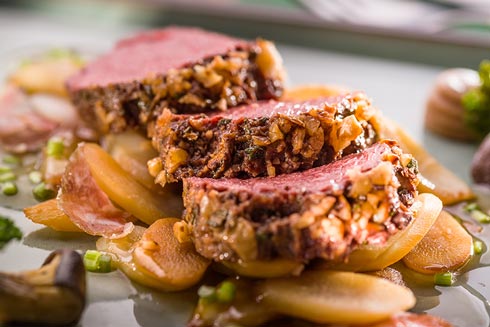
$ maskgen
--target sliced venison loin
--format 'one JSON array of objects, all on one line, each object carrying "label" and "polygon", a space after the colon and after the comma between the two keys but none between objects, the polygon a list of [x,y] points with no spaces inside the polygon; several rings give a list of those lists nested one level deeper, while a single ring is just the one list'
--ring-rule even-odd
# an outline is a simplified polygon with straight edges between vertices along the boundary
[{"label": "sliced venison loin", "polygon": [[184,179],[184,218],[192,227],[193,238],[197,251],[205,257],[219,261],[246,261],[284,258],[304,262],[317,258],[329,260],[343,260],[359,244],[384,244],[390,236],[403,229],[409,224],[414,215],[411,208],[417,194],[416,187],[418,182],[416,161],[409,154],[403,154],[398,146],[392,141],[382,141],[357,154],[352,154],[330,164],[305,171],[273,177],[246,179],[218,179],[191,177]]},{"label": "sliced venison loin", "polygon": [[165,109],[157,122],[153,143],[160,153],[160,158],[152,161],[149,169],[159,183],[175,182],[187,177],[234,178],[246,178],[277,175],[299,171],[327,164],[348,154],[359,152],[377,141],[378,135],[377,111],[363,93],[353,93],[335,97],[322,98],[299,102],[278,102],[273,100],[260,102],[235,108],[224,113],[209,115],[176,115]]},{"label": "sliced venison loin", "polygon": [[282,95],[284,74],[282,61],[273,43],[259,39],[251,42],[195,28],[177,27],[169,27],[163,29],[144,32],[140,34],[118,42],[112,51],[90,63],[79,73],[67,81],[67,88],[75,105],[79,108],[82,118],[95,124],[100,132],[119,132],[129,127],[139,127],[144,131],[152,132],[152,123],[164,107],[176,113],[190,113],[210,111],[223,111],[240,104],[249,103],[263,99],[273,99]]}]

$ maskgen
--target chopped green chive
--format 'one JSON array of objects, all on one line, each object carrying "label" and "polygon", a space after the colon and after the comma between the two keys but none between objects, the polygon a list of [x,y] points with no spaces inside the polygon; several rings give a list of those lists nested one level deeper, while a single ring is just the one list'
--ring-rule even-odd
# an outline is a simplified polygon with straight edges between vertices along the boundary
[{"label": "chopped green chive", "polygon": [[224,281],[218,286],[216,290],[216,294],[218,302],[227,303],[231,302],[235,298],[236,288],[235,284],[229,281]]},{"label": "chopped green chive", "polygon": [[482,242],[478,240],[474,240],[473,245],[474,252],[475,254],[479,254],[483,253],[483,244]]},{"label": "chopped green chive", "polygon": [[479,210],[474,210],[469,214],[476,220],[481,223],[490,223],[490,216],[483,212]]},{"label": "chopped green chive", "polygon": [[42,202],[50,199],[55,197],[56,193],[54,190],[47,188],[45,184],[44,183],[40,183],[33,188],[33,195],[36,200],[40,202]]},{"label": "chopped green chive", "polygon": [[472,202],[474,203],[470,203],[465,206],[464,205],[464,210],[468,212],[474,219],[481,223],[490,223],[490,215],[487,214],[483,212],[476,202]]},{"label": "chopped green chive", "polygon": [[4,195],[8,196],[12,196],[17,194],[18,193],[18,189],[16,184],[13,182],[4,182],[2,186],[2,191]]},{"label": "chopped green chive", "polygon": [[62,139],[55,137],[53,138],[52,138],[48,141],[47,146],[46,152],[48,156],[53,157],[61,157],[63,154],[65,149],[64,144]]},{"label": "chopped green chive", "polygon": [[479,209],[478,204],[475,202],[471,202],[473,203],[470,203],[464,206],[464,210],[468,212],[472,212],[471,211]]},{"label": "chopped green chive", "polygon": [[111,262],[112,260],[110,256],[94,250],[86,250],[83,260],[84,264],[86,270],[91,272],[106,273],[112,271]]},{"label": "chopped green chive", "polygon": [[198,289],[198,295],[200,298],[212,301],[215,301],[216,299],[216,288],[211,286],[203,285]]},{"label": "chopped green chive", "polygon": [[7,166],[0,166],[0,174],[7,173],[7,172],[11,172],[12,170],[13,169]]},{"label": "chopped green chive", "polygon": [[443,273],[439,273],[434,275],[434,282],[436,285],[443,286],[449,286],[453,285],[454,281],[454,275],[450,272],[445,272]]},{"label": "chopped green chive", "polygon": [[29,180],[32,184],[38,184],[42,182],[42,176],[41,172],[37,171],[31,171],[28,176]]},{"label": "chopped green chive", "polygon": [[6,155],[2,158],[2,162],[5,164],[14,165],[18,165],[21,163],[21,159],[18,157],[14,155],[12,155],[8,154],[10,155]]},{"label": "chopped green chive", "polygon": [[7,172],[5,172],[0,174],[0,183],[2,183],[15,180],[18,177],[11,171]]}]

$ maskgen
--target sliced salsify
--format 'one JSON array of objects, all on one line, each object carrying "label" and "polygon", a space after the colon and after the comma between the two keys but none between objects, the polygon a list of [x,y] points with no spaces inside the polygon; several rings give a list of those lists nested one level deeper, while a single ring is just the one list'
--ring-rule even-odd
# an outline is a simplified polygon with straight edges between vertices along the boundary
[{"label": "sliced salsify", "polygon": [[173,233],[173,225],[180,220],[175,218],[165,218],[156,221],[147,229],[136,226],[134,231],[126,237],[118,239],[112,239],[102,238],[97,241],[97,250],[111,253],[115,258],[117,265],[130,279],[147,286],[164,291],[176,291],[186,289],[196,284],[201,278],[209,265],[209,261],[198,254],[191,242],[179,243]]},{"label": "sliced salsify", "polygon": [[338,264],[320,263],[314,268],[319,269],[329,268],[337,270],[360,271],[374,271],[383,269],[400,260],[416,246],[430,230],[442,209],[442,203],[435,195],[427,194],[419,194],[415,217],[405,229],[390,237],[385,245],[362,245],[352,252],[349,256],[347,262]]},{"label": "sliced salsify", "polygon": [[307,271],[298,277],[278,278],[265,280],[259,283],[258,288],[262,303],[266,306],[270,307],[272,311],[318,323],[347,324],[365,324],[385,320],[394,314],[408,310],[415,305],[415,298],[410,289],[395,284],[382,278],[351,272],[329,271]]},{"label": "sliced salsify", "polygon": [[26,217],[35,223],[42,224],[52,229],[57,231],[70,232],[84,232],[79,228],[78,228],[62,210],[58,207],[56,199],[52,199],[33,206],[25,208],[23,211]]},{"label": "sliced salsify", "polygon": [[403,263],[411,269],[424,274],[432,274],[455,270],[464,265],[470,258],[473,252],[473,238],[461,225],[458,221],[451,216],[448,212],[442,211],[432,228],[425,236],[403,259]]},{"label": "sliced salsify", "polygon": [[124,170],[131,174],[131,176],[144,186],[151,190],[162,190],[160,186],[156,184],[153,177],[149,174],[147,166],[148,161],[158,156],[157,151],[151,146],[151,141],[142,135],[134,131],[127,131],[119,134],[111,134],[107,135],[102,143],[105,149]]}]

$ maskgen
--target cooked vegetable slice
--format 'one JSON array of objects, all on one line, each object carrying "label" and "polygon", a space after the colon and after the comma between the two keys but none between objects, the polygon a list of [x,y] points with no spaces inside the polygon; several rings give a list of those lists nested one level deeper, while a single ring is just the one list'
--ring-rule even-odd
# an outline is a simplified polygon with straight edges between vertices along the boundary
[{"label": "cooked vegetable slice", "polygon": [[200,280],[210,263],[210,261],[199,255],[196,251],[192,242],[180,243],[175,237],[173,231],[173,225],[180,220],[175,218],[167,218],[158,220],[149,227],[142,236],[141,240],[136,243],[133,254],[133,258],[137,268],[159,280],[160,282],[160,289],[171,291],[183,290],[194,285]]},{"label": "cooked vegetable slice", "polygon": [[121,133],[108,135],[103,142],[108,152],[120,166],[139,182],[144,186],[152,190],[162,190],[160,186],[156,184],[153,177],[149,174],[147,166],[148,161],[158,156],[158,154],[151,144],[151,141],[134,131],[128,131]]},{"label": "cooked vegetable slice", "polygon": [[[423,238],[429,231],[433,225],[442,209],[442,203],[437,197],[431,194],[420,194],[418,198],[419,202],[417,212],[414,219],[407,228],[391,237],[384,246],[368,245],[362,245],[350,254],[347,262],[333,266],[326,266],[337,270],[362,271],[373,271],[380,270],[400,260],[410,252]],[[322,264],[317,267],[322,268]]]},{"label": "cooked vegetable slice", "polygon": [[85,272],[81,258],[77,252],[70,250],[59,250],[50,254],[40,269],[18,273],[0,273],[0,324],[4,323],[29,324],[36,325],[65,326],[75,324],[80,318],[85,305],[85,297],[86,289]]},{"label": "cooked vegetable slice", "polygon": [[294,261],[283,259],[276,259],[271,261],[249,261],[231,262],[223,261],[222,264],[227,268],[231,270],[231,272],[242,276],[254,278],[272,278],[298,274],[303,270],[303,264]]},{"label": "cooked vegetable slice", "polygon": [[420,193],[432,193],[441,199],[444,205],[448,205],[474,198],[474,195],[469,186],[462,180],[453,173],[443,166],[397,124],[383,116],[384,137],[395,139],[400,145],[404,152],[411,153],[417,160],[418,164],[418,168],[423,177],[431,183],[420,183],[418,189]]},{"label": "cooked vegetable slice", "polygon": [[332,85],[310,84],[305,85],[301,85],[286,89],[282,98],[284,100],[293,100],[297,101],[313,99],[315,98],[329,96],[335,96],[347,93],[350,91],[343,87]]},{"label": "cooked vegetable slice", "polygon": [[431,274],[455,270],[465,264],[471,256],[473,252],[473,238],[448,212],[442,211],[432,228],[418,244],[403,258],[403,262],[410,268],[420,273]]},{"label": "cooked vegetable slice", "polygon": [[297,277],[270,279],[259,283],[259,292],[263,294],[262,303],[276,312],[318,323],[356,324],[371,323],[384,320],[397,313],[410,309],[415,303],[415,297],[409,289],[395,284],[383,279],[368,275],[348,272],[330,271],[308,271]]},{"label": "cooked vegetable slice", "polygon": [[77,72],[81,68],[80,59],[74,60],[74,57],[67,56],[63,58],[55,58],[47,57],[43,59],[25,64],[19,68],[9,78],[10,81],[30,93],[48,93],[63,96],[67,95],[65,84],[67,78]]},{"label": "cooked vegetable slice", "polygon": [[34,206],[23,209],[23,211],[26,217],[35,223],[42,224],[52,229],[57,231],[70,232],[82,232],[82,230],[76,226],[64,212],[58,207],[56,199],[52,199],[38,204]]},{"label": "cooked vegetable slice", "polygon": [[159,218],[173,216],[180,216],[183,210],[181,197],[169,191],[159,194],[150,191],[139,183],[128,173],[106,152],[100,146],[90,143],[79,145],[77,150],[87,163],[91,174],[99,186],[108,196],[108,197],[122,208],[144,222],[150,225]]},{"label": "cooked vegetable slice", "polygon": [[111,256],[94,250],[87,250],[84,255],[83,259],[84,265],[86,270],[91,272],[106,273],[112,271],[111,261]]}]

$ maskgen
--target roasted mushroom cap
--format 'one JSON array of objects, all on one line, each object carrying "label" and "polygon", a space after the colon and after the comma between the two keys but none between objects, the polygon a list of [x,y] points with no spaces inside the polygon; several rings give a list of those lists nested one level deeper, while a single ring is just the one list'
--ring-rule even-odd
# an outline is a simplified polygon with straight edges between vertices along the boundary
[{"label": "roasted mushroom cap", "polygon": [[40,269],[15,273],[6,273],[0,272],[0,323],[29,323],[39,325],[63,326],[75,324],[80,318],[85,305],[86,283],[84,266],[81,257],[77,252],[70,250],[58,250],[51,253]]}]

